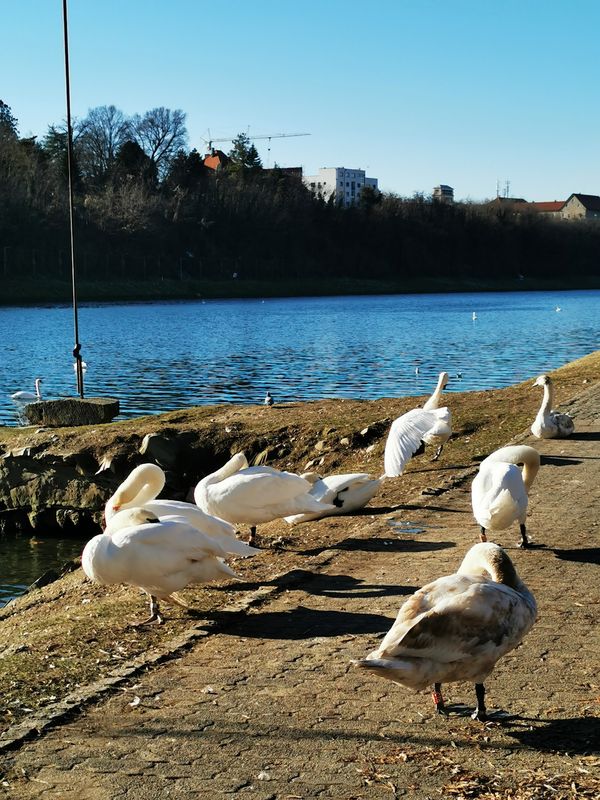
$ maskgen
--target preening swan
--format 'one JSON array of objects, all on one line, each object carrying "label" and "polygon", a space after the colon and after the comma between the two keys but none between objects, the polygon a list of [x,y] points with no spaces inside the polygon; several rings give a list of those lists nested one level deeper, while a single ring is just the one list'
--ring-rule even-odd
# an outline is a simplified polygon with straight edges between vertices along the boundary
[{"label": "preening swan", "polygon": [[[525,524],[528,504],[528,493],[540,466],[540,454],[533,448],[524,446],[507,446],[496,451],[481,462],[478,473],[472,482],[472,507],[475,518],[481,527],[481,539],[486,542],[486,530],[497,531],[506,529],[515,522],[519,521],[521,536],[520,546],[525,548],[530,546],[527,536]],[[523,464],[523,471],[519,470],[518,464]]]},{"label": "preening swan", "polygon": [[270,407],[274,405],[274,400],[272,396],[268,390],[264,399],[264,405],[266,405]]},{"label": "preening swan", "polygon": [[384,456],[384,476],[389,477],[395,477],[401,475],[408,460],[419,451],[425,441],[439,442],[448,439],[451,433],[451,413],[447,407],[428,410],[419,408],[411,410],[398,418],[393,422],[386,441]]},{"label": "preening swan", "polygon": [[537,611],[534,596],[520,579],[508,555],[496,543],[475,544],[468,552],[456,574],[440,578],[420,589],[403,604],[392,627],[378,647],[364,659],[353,662],[356,666],[370,670],[405,687],[418,690],[432,686],[434,702],[438,713],[447,713],[441,691],[442,682],[471,681],[475,683],[477,705],[472,718],[483,720],[487,719],[484,682],[501,656],[515,648],[534,624]]},{"label": "preening swan", "polygon": [[174,500],[155,500],[165,486],[165,473],[158,465],[146,463],[135,468],[106,503],[105,508],[105,518],[108,523],[119,510],[141,507],[157,516],[161,521],[176,516],[185,518],[187,522],[208,535],[219,540],[236,538],[235,528],[229,523],[208,514],[193,504]]},{"label": "preening swan", "polygon": [[156,515],[143,508],[130,508],[115,514],[103,534],[95,536],[86,544],[82,556],[82,568],[89,579],[102,584],[125,584],[141,588],[149,595],[151,616],[144,622],[161,621],[158,601],[162,599],[187,607],[174,593],[188,586],[238,576],[224,561],[230,554],[246,556],[259,552],[239,540],[217,541],[188,523],[184,518],[176,517],[169,520],[159,520]]},{"label": "preening swan", "polygon": [[220,469],[201,480],[195,489],[194,498],[199,507],[208,514],[212,514],[235,524],[247,524],[251,526],[250,543],[254,542],[257,524],[292,515],[336,510],[335,506],[319,502],[310,492],[311,484],[298,475],[264,466],[249,467],[244,452],[235,455]]},{"label": "preening swan", "polygon": [[301,476],[313,485],[308,493],[321,503],[333,505],[334,510],[323,510],[316,512],[298,514],[285,517],[286,522],[292,525],[328,516],[351,513],[364,507],[375,495],[381,489],[381,479],[376,479],[367,473],[345,474],[327,476],[323,478],[315,473],[306,473]]},{"label": "preening swan", "polygon": [[574,431],[574,422],[570,415],[552,410],[552,406],[554,397],[554,387],[551,378],[547,375],[540,375],[532,386],[543,386],[544,390],[542,403],[537,415],[531,427],[532,434],[538,438],[564,438],[570,436]]},{"label": "preening swan", "polygon": [[42,400],[41,390],[40,387],[43,381],[42,378],[35,378],[35,393],[24,391],[17,391],[10,396],[12,400],[18,403],[25,403]]}]

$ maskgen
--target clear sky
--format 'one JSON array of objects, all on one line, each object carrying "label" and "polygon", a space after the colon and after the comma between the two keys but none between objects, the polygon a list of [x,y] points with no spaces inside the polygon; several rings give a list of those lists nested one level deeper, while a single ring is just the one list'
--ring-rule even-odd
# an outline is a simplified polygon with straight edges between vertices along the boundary
[{"label": "clear sky", "polygon": [[[302,165],[307,175],[324,166],[361,167],[378,180],[381,189],[407,195],[445,183],[454,187],[457,199],[489,199],[510,180],[510,194],[532,200],[566,199],[572,192],[600,194],[600,0],[318,0],[73,0],[69,0],[72,113],[79,118],[98,105],[114,105],[129,115],[162,106],[186,112],[190,146],[204,151],[204,139],[237,135],[309,132],[310,136],[272,140],[270,159],[284,166]],[[65,103],[61,0],[0,0],[0,95],[19,122],[19,135],[44,135],[49,124],[58,124],[65,118]],[[269,158],[265,141],[255,142],[266,167]]]}]

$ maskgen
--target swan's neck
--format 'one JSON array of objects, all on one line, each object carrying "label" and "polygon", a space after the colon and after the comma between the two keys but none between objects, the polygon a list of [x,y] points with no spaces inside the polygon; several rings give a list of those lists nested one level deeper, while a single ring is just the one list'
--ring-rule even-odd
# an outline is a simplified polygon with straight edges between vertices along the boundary
[{"label": "swan's neck", "polygon": [[541,461],[539,453],[536,449],[526,445],[509,445],[494,452],[483,461],[480,467],[480,471],[485,469],[489,464],[501,462],[518,465],[523,465],[522,478],[528,492],[539,470]]},{"label": "swan's neck", "polygon": [[108,503],[108,507],[113,514],[115,509],[124,509],[136,506],[142,506],[146,502],[155,499],[165,486],[165,476],[163,470],[156,465],[146,464],[136,468],[120,486]]},{"label": "swan's neck", "polygon": [[202,485],[206,486],[220,482],[233,475],[242,469],[248,467],[248,463],[244,453],[242,452],[236,454],[221,468],[205,478],[201,482]]},{"label": "swan's neck", "polygon": [[439,405],[440,399],[444,386],[445,375],[443,372],[439,377],[437,385],[434,391],[428,400],[423,407],[424,410],[428,410],[437,409]]},{"label": "swan's neck", "polygon": [[476,547],[467,553],[457,574],[468,575],[477,575],[486,572],[494,582],[506,585],[518,591],[526,588],[520,579],[509,556],[499,547],[493,545],[489,547]]},{"label": "swan's neck", "polygon": [[546,383],[543,387],[543,397],[541,406],[540,410],[540,414],[545,415],[549,414],[552,408],[553,400],[554,396],[554,392],[552,384]]}]

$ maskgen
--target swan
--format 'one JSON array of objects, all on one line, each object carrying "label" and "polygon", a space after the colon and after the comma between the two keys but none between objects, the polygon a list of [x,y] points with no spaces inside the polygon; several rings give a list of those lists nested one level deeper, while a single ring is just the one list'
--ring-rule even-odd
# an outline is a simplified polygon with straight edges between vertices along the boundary
[{"label": "swan", "polygon": [[266,405],[270,407],[274,405],[274,400],[272,396],[268,390],[264,399],[264,405]]},{"label": "swan", "polygon": [[174,593],[190,585],[239,576],[223,561],[230,554],[246,556],[259,552],[239,540],[231,540],[227,543],[217,541],[187,522],[182,516],[163,521],[146,509],[137,507],[124,510],[114,515],[103,533],[94,537],[86,544],[82,556],[82,567],[88,579],[103,584],[125,584],[139,587],[150,596],[150,617],[142,623],[162,622],[159,612],[159,599],[187,607]]},{"label": "swan", "polygon": [[249,543],[254,544],[257,524],[296,514],[336,511],[336,506],[320,502],[310,493],[311,483],[298,475],[264,466],[249,467],[244,452],[238,452],[223,467],[201,480],[197,485],[194,494],[195,501],[202,510],[235,524],[247,524],[251,526]]},{"label": "swan", "polygon": [[358,667],[368,669],[405,687],[420,690],[432,685],[434,703],[438,713],[447,713],[441,691],[442,682],[474,681],[477,703],[472,717],[483,721],[487,719],[484,682],[501,656],[516,648],[535,622],[537,610],[534,596],[520,579],[509,556],[496,543],[477,543],[468,551],[457,573],[436,580],[420,589],[403,604],[393,625],[379,646],[364,659],[352,662]]},{"label": "swan", "polygon": [[11,395],[11,399],[16,402],[22,402],[27,403],[33,401],[41,401],[42,397],[40,387],[43,381],[42,378],[35,378],[35,393],[24,391],[17,391]]},{"label": "swan", "polygon": [[[436,461],[439,457],[447,440],[451,437],[451,415],[449,409],[447,414],[442,417],[424,437],[425,444],[437,445],[437,449],[432,461]],[[449,381],[449,377],[447,372],[441,372],[438,378],[438,382],[434,391],[423,407],[424,410],[430,410],[439,409],[441,395],[443,390],[447,385]]]},{"label": "swan", "polygon": [[157,465],[150,463],[144,463],[135,468],[121,484],[105,505],[105,518],[108,523],[117,512],[135,507],[142,507],[155,515],[161,520],[175,516],[185,517],[188,523],[210,536],[219,540],[236,538],[235,528],[227,522],[205,513],[194,504],[173,500],[155,500],[164,487],[166,478],[163,470]]},{"label": "swan", "polygon": [[549,376],[544,374],[539,376],[535,381],[533,386],[544,386],[544,391],[542,403],[537,415],[530,429],[535,437],[544,439],[549,438],[564,438],[570,436],[574,431],[574,422],[570,415],[552,410],[554,395],[554,388],[552,380]]},{"label": "swan", "polygon": [[364,507],[375,495],[381,488],[382,481],[364,473],[332,475],[323,478],[316,473],[311,472],[301,475],[306,480],[313,485],[308,493],[320,502],[334,505],[334,510],[330,511],[325,510],[286,516],[285,521],[292,525],[321,518],[327,516],[351,513]]},{"label": "swan", "polygon": [[[481,540],[486,542],[486,530],[497,531],[504,530],[516,521],[520,523],[521,541],[518,546],[525,548],[530,546],[527,536],[525,523],[527,512],[529,491],[540,466],[540,456],[537,450],[527,445],[503,447],[493,453],[481,462],[478,473],[472,483],[472,506],[475,519],[481,527]],[[518,464],[523,464],[523,471],[519,470]]]},{"label": "swan", "polygon": [[425,441],[434,442],[442,442],[434,459],[438,457],[444,442],[451,436],[451,413],[447,407],[427,410],[421,408],[413,409],[398,418],[393,422],[386,441],[384,456],[384,477],[395,477],[401,475],[408,460],[414,455],[423,451]]}]

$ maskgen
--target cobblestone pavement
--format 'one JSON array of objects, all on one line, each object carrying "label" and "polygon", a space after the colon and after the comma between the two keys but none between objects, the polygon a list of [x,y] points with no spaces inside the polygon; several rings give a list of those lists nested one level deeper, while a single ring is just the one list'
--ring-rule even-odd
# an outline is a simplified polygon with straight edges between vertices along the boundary
[{"label": "cobblestone pavement", "polygon": [[[220,628],[177,659],[149,671],[131,685],[6,757],[3,789],[8,797],[77,800],[184,798],[372,798],[504,797],[519,786],[523,797],[599,797],[585,789],[599,765],[600,712],[598,608],[600,600],[598,522],[600,503],[600,384],[582,395],[570,408],[577,420],[577,434],[569,440],[527,441],[545,457],[531,494],[528,526],[533,540],[542,547],[528,551],[517,550],[518,526],[497,536],[539,601],[539,619],[522,646],[502,660],[487,683],[489,708],[511,713],[485,725],[469,719],[475,696],[471,684],[449,684],[444,694],[454,713],[447,719],[435,715],[429,694],[413,692],[351,667],[350,659],[366,655],[389,627],[403,599],[417,587],[457,568],[465,552],[479,537],[470,509],[470,481],[441,495],[423,498],[423,504],[365,517],[361,534],[341,537],[331,559],[317,575],[307,570],[300,582],[243,615],[220,619]],[[345,521],[341,518],[321,524],[336,524],[343,535]],[[240,585],[240,594],[256,587]]]}]

